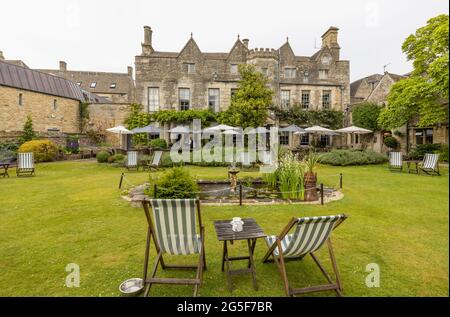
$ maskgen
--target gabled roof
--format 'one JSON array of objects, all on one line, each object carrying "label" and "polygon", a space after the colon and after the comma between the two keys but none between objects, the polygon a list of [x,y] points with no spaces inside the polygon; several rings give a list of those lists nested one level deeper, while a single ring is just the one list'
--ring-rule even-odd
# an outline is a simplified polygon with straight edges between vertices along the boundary
[{"label": "gabled roof", "polygon": [[354,97],[356,93],[362,82],[366,80],[369,82],[379,82],[383,76],[384,75],[378,74],[374,74],[369,76],[368,76],[355,81],[350,84],[350,96],[353,97]]},{"label": "gabled roof", "polygon": [[107,100],[96,95],[83,90],[75,83],[60,77],[24,67],[0,61],[0,85],[5,86],[42,93],[55,96],[87,102],[98,103],[107,102]]},{"label": "gabled roof", "polygon": [[182,49],[178,55],[178,57],[182,56],[184,52],[190,49],[194,50],[201,55],[201,51],[199,47],[195,41],[192,36],[191,37]]}]

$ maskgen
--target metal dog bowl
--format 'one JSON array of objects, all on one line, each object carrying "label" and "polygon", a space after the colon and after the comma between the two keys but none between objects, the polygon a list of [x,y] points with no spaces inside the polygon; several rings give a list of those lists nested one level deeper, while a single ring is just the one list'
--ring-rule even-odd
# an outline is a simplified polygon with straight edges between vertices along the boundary
[{"label": "metal dog bowl", "polygon": [[141,278],[132,278],[130,279],[125,280],[127,281],[122,282],[120,286],[119,285],[119,290],[123,295],[128,296],[137,296],[143,289],[143,279]]}]

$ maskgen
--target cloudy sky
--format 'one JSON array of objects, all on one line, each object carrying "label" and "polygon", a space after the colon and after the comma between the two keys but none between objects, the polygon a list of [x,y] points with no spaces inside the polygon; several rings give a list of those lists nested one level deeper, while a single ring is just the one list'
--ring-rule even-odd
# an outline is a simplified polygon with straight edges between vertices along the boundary
[{"label": "cloudy sky", "polygon": [[153,30],[153,45],[156,50],[167,51],[180,51],[192,33],[201,50],[209,52],[229,51],[238,36],[250,39],[250,47],[263,47],[278,48],[285,42],[287,37],[297,55],[312,55],[320,45],[320,37],[329,26],[337,26],[340,30],[341,58],[350,60],[351,81],[370,74],[383,72],[383,65],[389,64],[387,70],[394,73],[403,74],[411,70],[411,66],[401,51],[401,44],[405,38],[432,17],[450,11],[447,0],[311,0],[307,1],[293,0],[225,0],[220,1],[210,0],[130,0],[126,1],[110,0],[37,0],[2,1],[0,24],[0,49],[7,59],[21,59],[32,68],[57,68],[59,60],[66,60],[69,69],[126,72],[126,66],[134,64],[134,56],[140,53],[140,44],[143,38],[143,25],[150,25]]}]

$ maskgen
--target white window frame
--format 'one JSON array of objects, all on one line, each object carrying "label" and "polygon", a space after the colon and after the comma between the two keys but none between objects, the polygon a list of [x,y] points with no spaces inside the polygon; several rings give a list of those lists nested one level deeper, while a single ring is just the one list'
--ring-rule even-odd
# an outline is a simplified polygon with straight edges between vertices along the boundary
[{"label": "white window frame", "polygon": [[[155,112],[160,110],[160,98],[159,87],[148,87],[148,111],[151,112]],[[153,91],[157,93],[155,94],[151,93],[151,91]]]},{"label": "white window frame", "polygon": [[[220,110],[220,89],[218,88],[209,88],[208,91],[208,107],[215,112],[219,112]],[[213,92],[215,92],[214,94],[210,94]],[[214,100],[211,99],[213,96]]]},{"label": "white window frame", "polygon": [[[178,101],[179,109],[180,111],[189,110],[191,107],[191,99],[190,88],[189,88],[182,87],[178,89]],[[188,98],[188,99],[183,98],[183,100],[187,100],[188,101],[188,105],[183,105],[181,104],[182,98],[182,91],[187,92]],[[183,97],[185,97],[184,95]]]},{"label": "white window frame", "polygon": [[[305,90],[301,92],[301,103],[302,109],[309,109],[310,107],[311,91],[309,90]],[[307,96],[307,104],[304,102],[306,98],[303,97],[306,96]]]},{"label": "white window frame", "polygon": [[238,64],[230,64],[230,74],[233,75],[238,75]]},{"label": "white window frame", "polygon": [[[322,108],[325,109],[331,109],[332,101],[332,94],[331,90],[326,90],[322,91]],[[329,97],[326,105],[326,100],[325,96],[327,93]]]},{"label": "white window frame", "polygon": [[285,68],[284,69],[284,77],[287,78],[296,78],[296,68],[292,67],[287,67]]},{"label": "white window frame", "polygon": [[324,80],[328,79],[328,77],[329,71],[326,69],[322,69],[320,70],[319,71],[319,78],[320,80]]},{"label": "white window frame", "polygon": [[[281,104],[281,108],[289,108],[290,104],[290,98],[291,100],[290,94],[290,90],[281,90],[280,95]],[[286,97],[287,95],[287,99]]]}]

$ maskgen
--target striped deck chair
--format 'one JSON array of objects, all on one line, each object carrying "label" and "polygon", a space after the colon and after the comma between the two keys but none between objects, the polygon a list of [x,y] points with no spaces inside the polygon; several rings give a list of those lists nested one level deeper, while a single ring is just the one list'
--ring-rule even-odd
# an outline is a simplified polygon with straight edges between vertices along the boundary
[{"label": "striped deck chair", "polygon": [[403,163],[402,157],[403,159],[403,157],[401,152],[390,152],[389,155],[389,169],[392,171],[402,171]]},{"label": "striped deck chair", "polygon": [[129,170],[132,169],[136,169],[137,171],[139,170],[138,159],[138,152],[136,151],[128,151],[127,154],[126,168]]},{"label": "striped deck chair", "polygon": [[153,157],[152,162],[145,167],[148,169],[153,169],[157,170],[160,164],[163,152],[161,151],[155,151]]},{"label": "striped deck chair", "polygon": [[[149,199],[142,202],[148,223],[147,242],[146,246],[144,268],[145,296],[148,296],[150,289],[153,284],[163,284],[194,285],[194,296],[197,296],[198,288],[202,284],[203,270],[206,270],[206,261],[204,251],[204,227],[201,221],[200,204],[199,200],[193,199]],[[157,278],[156,275],[159,263],[163,269],[169,268],[180,269],[196,269],[196,277],[192,279],[168,278]],[[188,255],[199,254],[198,264],[194,266],[178,265],[167,265],[163,259],[163,254],[176,255]],[[151,274],[147,277],[147,272],[150,244],[153,238],[157,253],[156,261]],[[196,228],[196,223],[198,223],[198,231]]]},{"label": "striped deck chair", "polygon": [[438,160],[439,158],[439,154],[436,154],[426,153],[424,157],[423,162],[419,165],[419,169],[423,171],[425,173],[429,175],[440,175],[439,168]]},{"label": "striped deck chair", "polygon": [[[284,283],[286,296],[293,296],[297,294],[301,294],[320,291],[334,290],[338,296],[342,296],[342,288],[339,274],[330,238],[331,232],[347,218],[343,213],[342,215],[298,218],[293,218],[283,230],[279,236],[270,236],[266,237],[266,242],[269,248],[263,259],[264,263],[270,262],[272,257],[278,267]],[[326,278],[329,284],[308,287],[296,289],[290,287],[286,272],[285,261],[292,259],[300,259],[309,254]],[[326,241],[328,248],[333,270],[335,274],[335,283],[314,254]],[[295,233],[289,234],[289,231],[296,225]]]},{"label": "striped deck chair", "polygon": [[26,175],[30,176],[34,175],[35,171],[34,162],[34,156],[32,152],[29,152],[25,153],[18,153],[17,160],[16,176],[21,176]]}]

